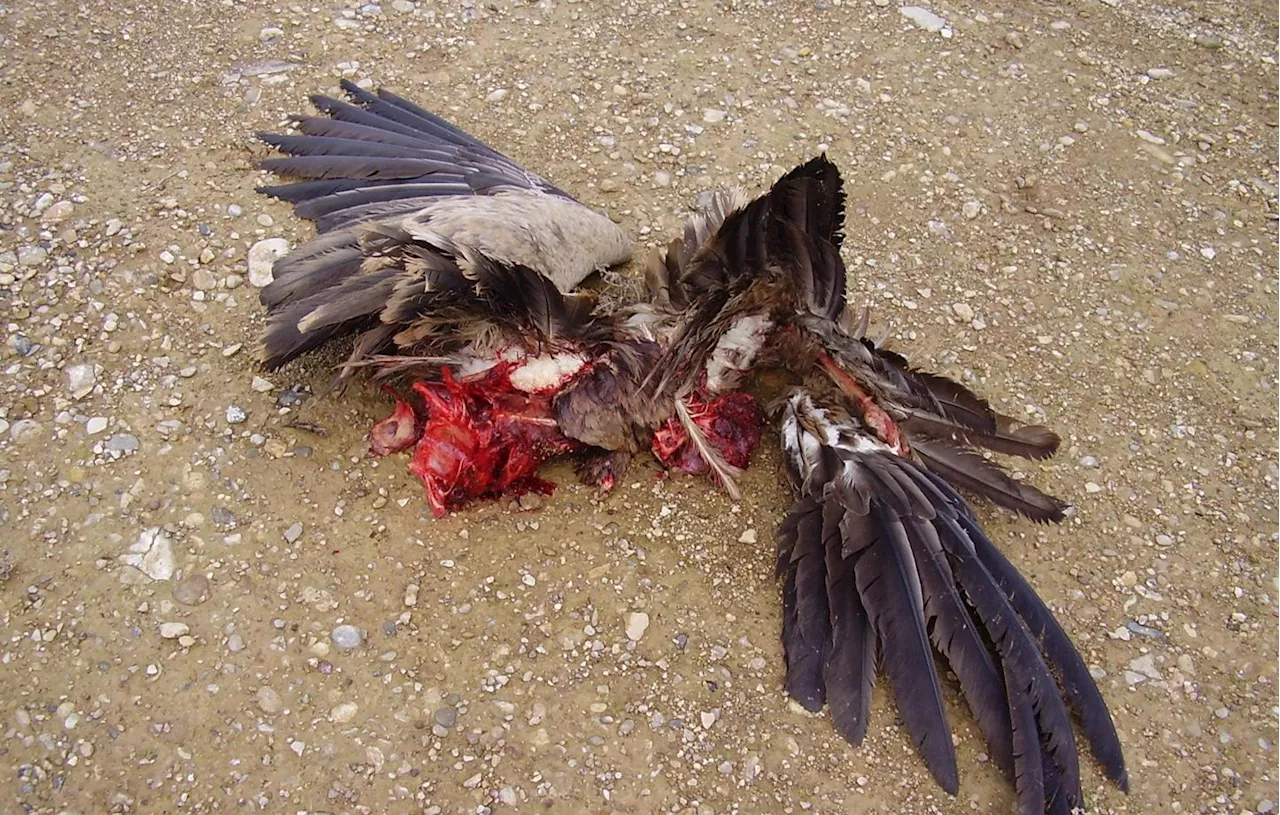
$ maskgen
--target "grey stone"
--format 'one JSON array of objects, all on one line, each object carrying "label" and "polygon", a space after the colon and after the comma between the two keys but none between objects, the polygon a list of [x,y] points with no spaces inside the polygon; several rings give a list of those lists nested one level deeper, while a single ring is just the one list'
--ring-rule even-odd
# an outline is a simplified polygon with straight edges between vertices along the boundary
[{"label": "grey stone", "polygon": [[140,447],[140,443],[136,436],[126,433],[115,434],[108,438],[104,445],[105,449],[114,453],[129,453],[137,451]]}]

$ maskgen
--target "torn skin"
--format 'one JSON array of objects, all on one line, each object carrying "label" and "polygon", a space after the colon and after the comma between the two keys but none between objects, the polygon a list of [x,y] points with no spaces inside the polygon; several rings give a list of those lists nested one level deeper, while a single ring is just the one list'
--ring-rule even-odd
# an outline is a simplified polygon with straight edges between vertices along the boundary
[{"label": "torn skin", "polygon": [[[706,400],[707,394],[699,390],[690,396],[687,402],[695,423],[703,432],[708,442],[729,465],[742,469],[746,467],[752,452],[762,436],[766,415],[752,396],[741,392],[734,392]],[[655,432],[651,447],[652,454],[666,467],[691,474],[700,474],[708,471],[709,467],[676,417],[671,417]]]},{"label": "torn skin", "polygon": [[[429,504],[437,518],[470,501],[534,491],[549,495],[556,486],[535,476],[541,465],[552,457],[579,449],[582,445],[562,435],[554,419],[549,396],[523,393],[511,387],[509,364],[500,363],[487,371],[461,380],[454,379],[451,369],[443,367],[441,381],[416,381],[412,387],[424,403],[421,429],[410,443],[415,447],[408,469],[423,482]],[[405,420],[402,407],[408,404],[398,399],[395,413],[378,424],[397,431],[384,430],[383,435],[393,437],[401,445]]]},{"label": "torn skin", "polygon": [[375,424],[370,431],[370,452],[376,456],[383,456],[407,449],[416,443],[422,432],[422,426],[412,406],[401,398],[393,389],[384,386],[382,390],[392,396],[395,401],[395,407],[391,415]]},{"label": "torn skin", "polygon": [[909,452],[906,441],[902,436],[896,423],[857,382],[847,371],[828,355],[824,354],[818,360],[840,390],[852,400],[864,423],[871,430],[898,455],[907,456]]}]

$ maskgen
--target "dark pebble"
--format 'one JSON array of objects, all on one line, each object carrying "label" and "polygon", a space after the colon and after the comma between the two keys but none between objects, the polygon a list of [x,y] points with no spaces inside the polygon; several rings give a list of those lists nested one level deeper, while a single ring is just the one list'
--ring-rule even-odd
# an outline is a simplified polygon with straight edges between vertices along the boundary
[{"label": "dark pebble", "polygon": [[225,507],[216,506],[211,509],[210,516],[214,524],[221,527],[234,528],[237,524],[237,519],[234,513]]},{"label": "dark pebble", "polygon": [[434,717],[436,724],[446,728],[451,728],[456,724],[457,716],[457,711],[451,707],[447,707],[439,709],[435,712]]}]

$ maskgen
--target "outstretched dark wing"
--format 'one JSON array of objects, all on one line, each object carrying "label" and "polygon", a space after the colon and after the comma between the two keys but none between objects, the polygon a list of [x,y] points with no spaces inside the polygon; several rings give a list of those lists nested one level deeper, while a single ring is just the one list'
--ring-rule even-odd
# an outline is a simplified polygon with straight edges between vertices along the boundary
[{"label": "outstretched dark wing", "polygon": [[[844,308],[845,276],[838,252],[842,234],[844,197],[837,168],[822,155],[798,167],[777,181],[766,193],[744,204],[745,196],[735,192],[713,201],[708,213],[691,219],[683,240],[675,242],[650,264],[648,278],[651,300],[682,307],[682,321],[646,387],[655,399],[668,400],[692,391],[705,378],[712,393],[737,386],[737,376],[715,377],[716,367],[742,373],[755,361],[766,330],[774,328],[776,315],[798,310],[824,320],[839,319]],[[757,326],[749,321],[764,318]]]},{"label": "outstretched dark wing", "polygon": [[783,452],[799,499],[779,531],[778,572],[784,579],[784,633],[788,692],[812,711],[829,702],[836,727],[856,745],[865,733],[876,652],[895,694],[906,727],[940,786],[955,794],[959,779],[933,653],[939,654],[954,673],[997,762],[1016,785],[1022,815],[1037,815],[1083,804],[1077,753],[1067,699],[1075,708],[1086,739],[1110,778],[1126,788],[1127,778],[1119,742],[1106,707],[1084,663],[1040,599],[991,543],[962,499],[946,481],[895,452],[841,405],[841,394],[799,390],[787,398],[781,418]]},{"label": "outstretched dark wing", "polygon": [[498,324],[546,339],[586,330],[591,323],[589,301],[570,293],[590,272],[628,260],[631,240],[609,218],[582,205],[566,193],[450,123],[387,91],[369,92],[344,81],[350,103],[319,95],[312,100],[326,116],[297,117],[298,135],[262,134],[259,138],[288,155],[264,160],[261,166],[295,182],[260,188],[264,193],[294,203],[297,215],[314,220],[320,235],[275,263],[273,280],[260,294],[269,316],[260,359],[267,369],[275,368],[339,336],[360,331],[351,362],[357,363],[389,354],[433,355],[444,332],[462,331],[455,339],[469,341]]},{"label": "outstretched dark wing", "polygon": [[488,195],[505,190],[535,190],[573,201],[570,195],[444,119],[382,88],[373,94],[344,79],[341,84],[351,103],[317,94],[310,101],[327,116],[298,116],[293,119],[299,135],[260,133],[259,138],[287,156],[263,160],[261,167],[297,182],[259,187],[260,192],[295,204],[295,215],[316,222],[317,231],[322,233],[361,221],[411,213],[440,198],[461,195]]}]

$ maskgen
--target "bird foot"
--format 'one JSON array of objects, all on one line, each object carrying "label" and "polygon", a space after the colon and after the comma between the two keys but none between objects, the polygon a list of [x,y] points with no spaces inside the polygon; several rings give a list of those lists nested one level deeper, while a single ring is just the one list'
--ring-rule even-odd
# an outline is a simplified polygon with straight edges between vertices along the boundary
[{"label": "bird foot", "polygon": [[630,453],[622,451],[597,450],[580,460],[576,468],[576,473],[583,484],[597,488],[601,495],[611,493],[627,472],[632,457]]}]

